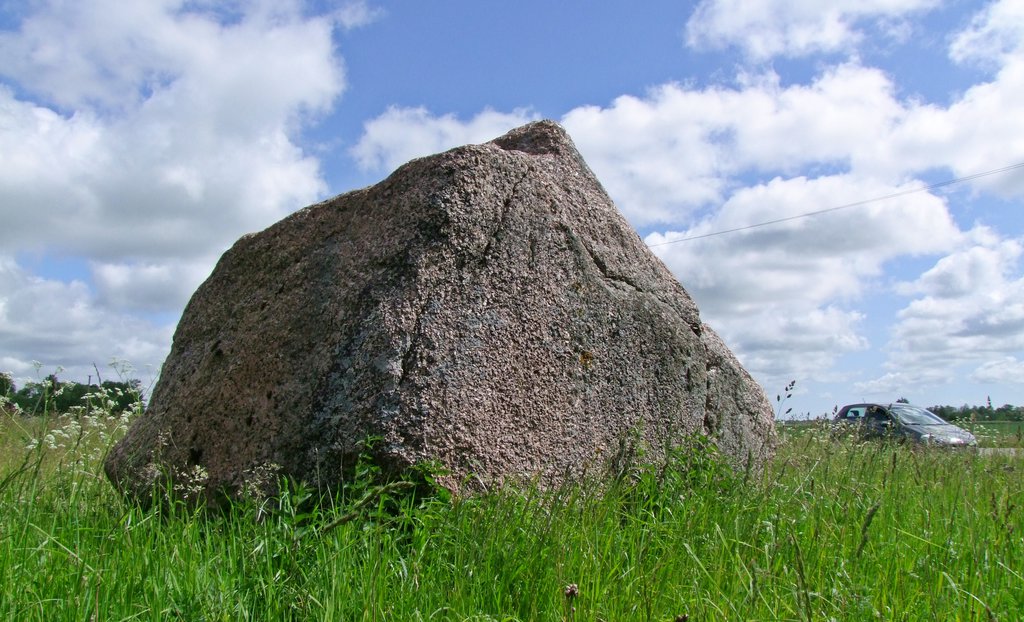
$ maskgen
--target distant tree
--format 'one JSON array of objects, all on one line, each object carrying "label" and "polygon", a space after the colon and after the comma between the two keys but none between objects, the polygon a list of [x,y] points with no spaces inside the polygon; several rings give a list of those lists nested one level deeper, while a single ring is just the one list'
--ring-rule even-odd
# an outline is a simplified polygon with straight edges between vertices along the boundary
[{"label": "distant tree", "polygon": [[71,382],[62,382],[53,375],[40,382],[30,382],[20,389],[11,393],[10,399],[25,413],[31,415],[56,414],[68,414],[79,408],[90,408],[90,400],[98,400],[100,392],[104,393],[103,401],[113,403],[98,405],[105,409],[109,407],[111,414],[119,414],[143,399],[141,380],[131,379],[123,382],[105,381],[100,385]]},{"label": "distant tree", "polygon": [[75,382],[61,383],[54,393],[54,398],[52,402],[54,412],[63,414],[69,412],[75,407],[85,406],[85,396],[93,392],[99,388],[95,385],[82,384]]},{"label": "distant tree", "polygon": [[1024,408],[1018,407],[1008,404],[1004,404],[1004,405],[993,411],[993,419],[1003,421],[1020,421],[1024,420]]},{"label": "distant tree", "polygon": [[10,403],[16,388],[14,384],[12,376],[8,373],[4,372],[0,372],[0,414],[12,412],[16,409]]},{"label": "distant tree", "polygon": [[937,405],[928,407],[929,410],[943,419],[947,421],[952,421],[960,419],[960,409],[956,407]]},{"label": "distant tree", "polygon": [[901,397],[896,400],[896,403],[909,404],[909,400],[904,397]]},{"label": "distant tree", "polygon": [[929,410],[945,420],[965,422],[974,421],[1024,421],[1024,407],[1020,407],[1006,404],[996,409],[987,404],[983,406],[973,406],[965,404],[958,407],[938,405],[928,407]]},{"label": "distant tree", "polygon": [[44,411],[45,405],[45,386],[43,383],[30,381],[12,394],[11,401],[20,408],[22,412],[29,414],[37,413],[40,414]]}]

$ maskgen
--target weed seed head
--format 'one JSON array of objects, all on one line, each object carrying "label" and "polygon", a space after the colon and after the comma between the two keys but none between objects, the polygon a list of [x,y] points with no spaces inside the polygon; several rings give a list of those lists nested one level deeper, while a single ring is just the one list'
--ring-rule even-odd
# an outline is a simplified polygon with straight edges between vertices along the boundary
[{"label": "weed seed head", "polygon": [[567,600],[572,601],[579,595],[578,584],[572,583],[567,585],[564,589],[564,594]]}]

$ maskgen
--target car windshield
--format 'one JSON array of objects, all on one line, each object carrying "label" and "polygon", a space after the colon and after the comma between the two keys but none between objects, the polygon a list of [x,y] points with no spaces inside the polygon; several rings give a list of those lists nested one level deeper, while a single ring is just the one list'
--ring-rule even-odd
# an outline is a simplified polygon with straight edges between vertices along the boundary
[{"label": "car windshield", "polygon": [[932,425],[945,424],[946,422],[926,409],[920,407],[903,404],[894,404],[889,409],[892,415],[901,423],[907,425]]}]

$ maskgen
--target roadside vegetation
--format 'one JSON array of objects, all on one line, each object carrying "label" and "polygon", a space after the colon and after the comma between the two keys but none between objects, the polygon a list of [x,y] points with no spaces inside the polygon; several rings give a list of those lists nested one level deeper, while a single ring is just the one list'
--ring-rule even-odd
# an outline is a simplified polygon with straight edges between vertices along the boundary
[{"label": "roadside vegetation", "polygon": [[141,380],[127,378],[130,368],[125,364],[115,362],[113,366],[118,380],[103,380],[97,370],[97,381],[93,384],[91,376],[88,383],[68,382],[59,380],[57,372],[39,380],[26,383],[19,388],[8,373],[0,372],[0,412],[14,412],[37,416],[80,413],[91,408],[96,397],[102,394],[105,401],[103,407],[107,412],[117,414],[132,409],[143,399]]},{"label": "roadside vegetation", "polygon": [[[823,425],[781,426],[778,456],[762,473],[734,472],[708,444],[694,438],[666,461],[617,473],[605,485],[575,486],[544,492],[528,486],[458,500],[430,484],[431,472],[419,473],[417,491],[399,484],[379,485],[369,464],[348,489],[312,505],[312,492],[292,483],[278,502],[252,497],[219,514],[181,504],[143,510],[121,499],[101,474],[101,458],[139,408],[119,409],[114,397],[98,386],[81,409],[64,415],[0,413],[0,619],[25,620],[745,620],[1015,620],[1024,617],[1024,461],[1008,452],[938,451],[834,438]],[[1020,440],[1011,431],[994,444],[1020,447]]]}]

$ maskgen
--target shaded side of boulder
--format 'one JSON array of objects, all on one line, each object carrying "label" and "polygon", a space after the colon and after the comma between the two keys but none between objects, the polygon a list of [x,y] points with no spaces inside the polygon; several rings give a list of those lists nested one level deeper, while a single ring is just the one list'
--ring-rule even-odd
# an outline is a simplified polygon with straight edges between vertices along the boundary
[{"label": "shaded side of boulder", "polygon": [[707,434],[734,462],[760,465],[774,450],[773,412],[764,394],[701,317],[688,294],[621,216],[562,128],[551,122],[536,122],[483,145],[471,145],[410,162],[377,185],[303,209],[262,232],[241,238],[224,256],[187,306],[148,408],[106,460],[106,473],[121,491],[146,500],[157,477],[200,480],[210,500],[274,485],[273,473],[332,487],[344,481],[369,437],[374,439],[373,456],[386,471],[397,472],[419,463],[434,462],[451,471],[445,482],[450,488],[537,477],[551,484],[577,477],[598,463],[626,434],[640,435],[654,455],[691,434]]}]

